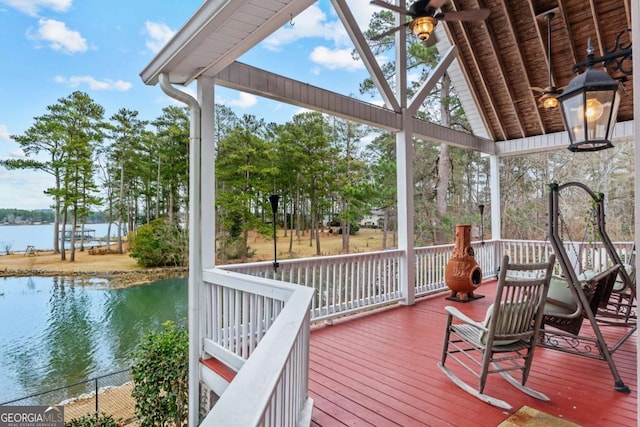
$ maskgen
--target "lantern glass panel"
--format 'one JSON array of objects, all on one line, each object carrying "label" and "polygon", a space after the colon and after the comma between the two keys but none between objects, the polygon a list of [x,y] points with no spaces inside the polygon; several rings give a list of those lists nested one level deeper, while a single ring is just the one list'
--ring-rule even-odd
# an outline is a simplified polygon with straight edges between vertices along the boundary
[{"label": "lantern glass panel", "polygon": [[611,141],[613,138],[613,130],[614,130],[617,119],[617,112],[619,108],[620,99],[620,95],[616,93],[614,93],[614,104],[612,109],[612,113],[610,117],[608,126],[607,135],[607,139]]},{"label": "lantern glass panel", "polygon": [[586,137],[585,132],[583,110],[583,93],[577,93],[573,96],[566,99],[561,103],[563,110],[567,128],[571,143],[584,142]]},{"label": "lantern glass panel", "polygon": [[588,140],[602,140],[607,139],[608,130],[610,121],[613,102],[615,92],[610,90],[604,91],[588,91],[584,94],[586,99],[584,116],[586,120]]}]

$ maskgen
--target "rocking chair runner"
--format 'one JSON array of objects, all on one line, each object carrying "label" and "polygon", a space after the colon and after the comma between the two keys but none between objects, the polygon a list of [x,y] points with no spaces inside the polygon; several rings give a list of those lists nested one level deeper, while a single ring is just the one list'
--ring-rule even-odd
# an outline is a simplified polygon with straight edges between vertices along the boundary
[{"label": "rocking chair runner", "polygon": [[[509,264],[509,256],[504,256],[500,270],[494,305],[489,307],[484,323],[478,322],[471,319],[452,306],[444,307],[448,314],[441,362],[437,365],[460,388],[487,403],[508,410],[512,407],[506,402],[483,393],[488,374],[498,373],[511,384],[528,395],[546,401],[550,400],[544,395],[525,386],[531,366],[542,319],[544,305],[555,261],[555,255],[551,254],[547,263],[523,264]],[[470,386],[444,365],[449,356],[480,379],[477,390]],[[519,381],[507,372],[515,370],[521,370],[521,378]]]}]

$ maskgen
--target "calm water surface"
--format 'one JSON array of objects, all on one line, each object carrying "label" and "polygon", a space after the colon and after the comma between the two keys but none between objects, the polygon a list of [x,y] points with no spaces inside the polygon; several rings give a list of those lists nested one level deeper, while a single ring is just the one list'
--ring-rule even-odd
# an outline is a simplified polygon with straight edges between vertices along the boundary
[{"label": "calm water surface", "polygon": [[[53,249],[53,236],[54,224],[42,224],[40,225],[0,225],[0,250],[4,255],[5,246],[10,247],[11,251],[20,252],[25,251],[27,246],[33,246],[37,249],[42,250],[49,250]],[[106,237],[108,233],[108,224],[86,224],[85,230],[94,230],[90,235],[98,239]],[[117,235],[117,226],[112,224],[110,232],[113,241]],[[85,241],[85,247],[89,247],[97,242],[89,242]],[[68,241],[65,247],[69,247]]]},{"label": "calm water surface", "polygon": [[44,391],[129,367],[133,349],[148,329],[158,329],[166,320],[181,321],[187,317],[187,290],[186,279],[159,280],[150,284],[122,289],[109,289],[102,284],[105,280],[81,281],[77,278],[21,277],[22,278],[0,278],[0,402]]}]

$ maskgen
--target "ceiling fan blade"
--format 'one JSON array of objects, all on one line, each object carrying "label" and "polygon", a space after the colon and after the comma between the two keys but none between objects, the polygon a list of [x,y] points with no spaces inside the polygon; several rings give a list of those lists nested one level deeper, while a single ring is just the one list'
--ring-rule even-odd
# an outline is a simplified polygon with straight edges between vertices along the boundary
[{"label": "ceiling fan blade", "polygon": [[448,0],[432,0],[429,2],[429,6],[437,9],[438,8],[439,8],[448,2]]},{"label": "ceiling fan blade", "polygon": [[483,21],[488,17],[490,13],[490,9],[475,9],[471,10],[457,11],[435,14],[435,19],[446,21],[462,21],[479,22]]},{"label": "ceiling fan blade", "polygon": [[558,87],[552,86],[550,87],[541,88],[539,87],[529,87],[530,90],[544,94],[554,94],[558,95],[562,93],[564,88],[564,87],[560,88]]},{"label": "ceiling fan blade", "polygon": [[407,23],[391,28],[388,30],[371,38],[370,40],[375,41],[377,41],[391,34],[408,25],[408,23]]},{"label": "ceiling fan blade", "polygon": [[370,4],[379,6],[387,9],[393,11],[397,12],[403,15],[407,15],[408,11],[395,5],[386,2],[382,0],[370,0]]}]

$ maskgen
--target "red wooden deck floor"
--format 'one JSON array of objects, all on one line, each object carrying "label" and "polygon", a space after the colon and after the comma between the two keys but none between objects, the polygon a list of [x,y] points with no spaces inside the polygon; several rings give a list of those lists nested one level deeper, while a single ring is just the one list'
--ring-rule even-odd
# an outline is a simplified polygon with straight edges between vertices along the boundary
[{"label": "red wooden deck floor", "polygon": [[[511,403],[512,411],[505,411],[477,400],[455,386],[437,367],[441,355],[445,318],[443,306],[455,305],[476,320],[482,320],[485,310],[492,301],[495,286],[495,282],[483,284],[479,289],[484,298],[465,304],[445,300],[444,294],[424,299],[411,306],[389,309],[313,329],[310,344],[310,394],[314,401],[312,426],[496,426],[525,405],[585,426],[637,426],[637,334],[632,335],[613,355],[620,377],[631,390],[630,395],[614,391],[612,375],[606,362],[537,347],[532,370],[527,385],[547,395],[552,402],[543,402],[521,393],[497,375],[490,375],[484,392]],[[602,327],[603,333],[608,337],[619,335],[625,327]],[[455,363],[448,362],[448,366],[455,367]]]}]

